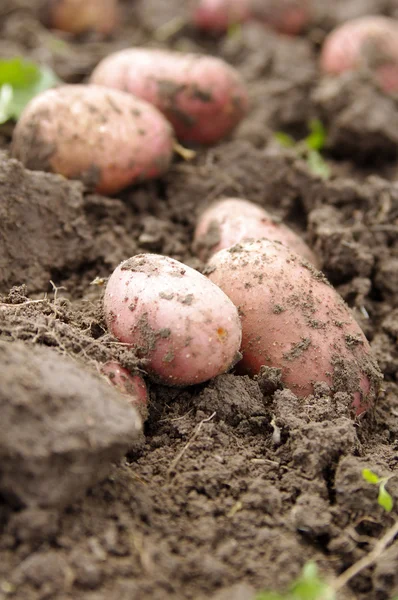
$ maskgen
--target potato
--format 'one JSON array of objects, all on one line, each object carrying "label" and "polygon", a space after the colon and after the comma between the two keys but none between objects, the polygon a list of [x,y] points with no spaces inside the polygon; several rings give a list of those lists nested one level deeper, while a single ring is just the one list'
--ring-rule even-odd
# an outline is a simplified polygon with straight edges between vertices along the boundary
[{"label": "potato", "polygon": [[167,257],[153,254],[139,254],[120,264],[111,275],[105,291],[104,302],[105,317],[110,332],[121,341],[132,345],[139,357],[146,359],[145,367],[153,378],[164,384],[182,386],[200,383],[228,370],[237,358],[241,340],[241,327],[237,309],[223,292],[203,275],[177,261]]},{"label": "potato", "polygon": [[193,17],[193,22],[195,26],[203,30],[211,32],[220,33],[227,31],[229,26],[235,24],[244,22],[250,20],[250,8],[251,0],[198,0],[194,6]]},{"label": "potato", "polygon": [[245,240],[254,240],[262,238],[280,242],[316,266],[319,264],[317,258],[304,241],[287,226],[277,221],[261,207],[249,201],[237,198],[228,198],[217,202],[209,206],[199,218],[194,235],[194,248],[201,259],[205,261],[212,255],[222,249],[227,248]]},{"label": "potato", "polygon": [[349,393],[357,415],[365,411],[374,401],[380,383],[381,375],[372,357],[367,340],[342,299],[322,275],[299,257],[280,244],[265,240],[243,243],[217,253],[209,261],[209,278],[222,289],[239,309],[242,323],[242,350],[243,358],[237,366],[238,372],[253,375],[258,374],[262,365],[280,368],[282,372],[282,380],[299,398],[312,394],[314,382],[325,382],[335,390]]},{"label": "potato", "polygon": [[397,21],[391,18],[380,16],[365,16],[345,23],[335,29],[327,36],[322,49],[320,64],[323,72],[333,75],[337,75],[347,71],[366,69],[371,71],[379,85],[386,92],[390,93],[398,91],[398,26]]},{"label": "potato", "polygon": [[253,19],[261,22],[279,32],[294,35],[300,33],[308,23],[311,15],[310,6],[310,0],[198,0],[193,13],[193,22],[198,28],[212,32],[225,32],[231,24],[244,22]]},{"label": "potato", "polygon": [[139,412],[144,421],[147,417],[148,394],[147,387],[143,378],[139,375],[133,375],[125,368],[115,361],[110,361],[101,366],[100,371],[112,385],[114,385],[123,395],[127,396],[129,401]]},{"label": "potato", "polygon": [[121,51],[107,57],[97,66],[91,77],[91,82],[127,91],[155,105],[173,125],[177,136],[181,141],[208,144],[216,142],[231,132],[247,112],[248,100],[246,89],[237,71],[222,60],[211,56],[188,54],[164,50],[135,48]]},{"label": "potato", "polygon": [[42,19],[46,26],[50,28],[75,34],[79,34],[91,31],[104,35],[108,35],[114,31],[118,22],[118,0],[46,0],[42,8]]},{"label": "potato", "polygon": [[29,169],[55,172],[69,178],[82,180],[87,186],[102,194],[115,194],[132,183],[160,176],[167,170],[172,159],[174,139],[170,125],[156,108],[123,92],[97,86],[67,85],[45,92],[35,97],[25,109],[14,131],[12,146],[12,156],[18,159]]}]

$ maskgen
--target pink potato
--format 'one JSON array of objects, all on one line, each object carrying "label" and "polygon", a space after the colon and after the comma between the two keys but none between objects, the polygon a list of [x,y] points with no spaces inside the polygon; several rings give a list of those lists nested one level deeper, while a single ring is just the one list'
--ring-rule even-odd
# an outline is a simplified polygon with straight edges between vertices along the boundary
[{"label": "pink potato", "polygon": [[115,361],[111,361],[102,365],[100,371],[107,379],[110,383],[116,387],[122,394],[127,396],[131,404],[140,412],[141,416],[145,419],[147,415],[148,395],[147,387],[143,378],[139,375],[133,375],[125,368]]},{"label": "pink potato", "polygon": [[353,71],[365,68],[371,71],[382,89],[387,93],[396,92],[398,88],[398,22],[391,18],[380,16],[365,16],[345,23],[334,30],[327,36],[322,49],[320,64],[322,71],[327,74],[337,75],[347,71]]},{"label": "pink potato", "polygon": [[131,344],[139,357],[146,360],[145,367],[155,380],[168,385],[185,386],[203,382],[226,371],[236,362],[241,342],[241,327],[237,309],[222,290],[198,272],[169,257],[152,254],[140,254],[121,263],[112,274],[107,285],[104,298],[104,311],[109,331],[122,342]]},{"label": "pink potato", "polygon": [[43,20],[46,25],[50,28],[74,34],[79,34],[92,31],[104,35],[108,35],[114,31],[118,22],[118,0],[46,0],[42,8]]},{"label": "pink potato", "polygon": [[216,202],[209,206],[199,218],[194,235],[194,247],[201,259],[205,261],[212,255],[222,249],[227,248],[245,240],[254,240],[262,238],[280,242],[316,266],[320,264],[312,251],[302,239],[287,226],[277,221],[261,207],[244,199],[234,198],[228,198]]},{"label": "pink potato", "polygon": [[314,382],[325,382],[335,390],[349,393],[357,415],[361,414],[374,402],[380,382],[381,375],[371,353],[367,340],[342,299],[319,271],[280,244],[265,240],[240,244],[217,253],[209,261],[209,278],[222,289],[239,309],[242,323],[242,352],[243,358],[237,366],[238,372],[253,375],[258,374],[262,365],[280,368],[282,372],[282,380],[299,398],[312,394]]},{"label": "pink potato", "polygon": [[231,24],[242,23],[251,20],[259,21],[281,33],[295,35],[299,33],[308,25],[311,15],[310,4],[312,0],[198,0],[193,13],[193,22],[199,28],[211,32],[225,32]]},{"label": "pink potato", "polygon": [[174,127],[177,136],[181,141],[208,144],[216,142],[231,132],[247,112],[248,98],[244,84],[238,72],[222,60],[211,56],[188,54],[164,50],[135,48],[125,50],[112,54],[99,63],[91,77],[92,83],[124,90],[155,105],[167,118]]},{"label": "pink potato", "polygon": [[167,170],[172,159],[174,139],[170,124],[156,108],[123,92],[98,86],[66,85],[45,92],[35,97],[25,109],[14,131],[12,146],[12,157],[19,159],[27,169],[55,172],[68,178],[81,180],[89,187],[102,194],[115,194],[132,183],[160,176]]}]

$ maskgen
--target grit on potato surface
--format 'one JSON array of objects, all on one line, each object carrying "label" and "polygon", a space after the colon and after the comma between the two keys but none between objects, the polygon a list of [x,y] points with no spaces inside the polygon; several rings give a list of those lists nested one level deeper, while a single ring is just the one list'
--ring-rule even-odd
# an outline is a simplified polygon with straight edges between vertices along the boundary
[{"label": "grit on potato surface", "polygon": [[[181,0],[124,0],[123,28],[107,43],[89,36],[55,42],[37,20],[36,1],[2,0],[0,8],[0,57],[22,55],[48,63],[70,84],[84,81],[104,55],[134,45],[207,52],[225,59],[239,70],[247,82],[253,109],[233,135],[218,146],[201,149],[190,163],[176,157],[169,172],[159,180],[131,188],[113,198],[88,193],[81,184],[54,175],[28,171],[10,157],[11,125],[0,127],[0,443],[0,599],[46,600],[254,600],[256,590],[287,587],[308,560],[316,560],[324,577],[334,577],[367,554],[398,515],[398,476],[387,483],[395,505],[388,515],[377,503],[377,487],[364,482],[360,471],[367,467],[382,475],[398,474],[398,100],[383,95],[370,81],[348,75],[331,85],[319,78],[317,62],[321,40],[332,27],[348,18],[371,13],[398,16],[397,0],[317,0],[316,23],[301,38],[282,38],[254,24],[218,40],[202,36],[174,20],[184,16],[188,2]],[[203,271],[191,248],[198,213],[219,197],[243,197],[264,207],[301,235],[320,257],[324,272],[349,305],[368,338],[385,377],[376,409],[356,421],[351,418],[348,396],[342,391],[331,399],[327,385],[316,386],[315,394],[303,402],[281,386],[277,372],[268,369],[255,380],[230,373],[192,388],[168,388],[150,383],[150,403],[144,438],[136,434],[125,458],[115,460],[126,441],[124,410],[96,413],[105,401],[107,383],[99,381],[100,364],[115,360],[128,369],[144,367],[125,346],[116,343],[106,331],[102,310],[103,279],[107,278],[119,262],[141,252],[162,253]],[[398,594],[398,541],[373,566],[360,572],[340,594],[340,599],[389,600]],[[272,133],[282,130],[303,138],[309,118],[320,117],[330,133],[326,153],[333,177],[327,181],[317,177],[293,151],[281,148]],[[107,461],[115,463],[107,477],[81,494],[78,485],[90,485]],[[82,442],[86,430],[103,445],[96,452]],[[73,433],[73,444],[62,437],[63,425]],[[40,486],[32,485],[31,473],[40,478]]]}]

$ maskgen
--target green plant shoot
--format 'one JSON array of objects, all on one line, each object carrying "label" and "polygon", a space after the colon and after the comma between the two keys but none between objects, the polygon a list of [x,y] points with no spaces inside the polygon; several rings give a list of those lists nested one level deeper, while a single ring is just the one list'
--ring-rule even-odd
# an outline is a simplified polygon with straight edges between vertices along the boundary
[{"label": "green plant shoot", "polygon": [[324,147],[326,143],[327,134],[322,122],[318,119],[314,119],[309,122],[308,126],[310,133],[303,139],[297,142],[292,136],[283,132],[275,132],[275,139],[284,147],[293,149],[305,159],[311,171],[317,175],[324,179],[328,179],[331,174],[329,167],[323,158],[320,152]]},{"label": "green plant shoot", "polygon": [[44,66],[40,66],[30,61],[18,57],[10,60],[0,60],[0,124],[12,119],[17,120],[25,107],[31,99],[40,93],[56,85],[60,81],[53,71],[49,68]]},{"label": "green plant shoot", "polygon": [[336,596],[332,587],[319,577],[317,565],[313,562],[308,562],[304,567],[300,576],[285,593],[269,592],[261,592],[257,595],[255,600],[335,600]]},{"label": "green plant shoot", "polygon": [[373,485],[377,485],[379,487],[378,500],[378,504],[387,512],[391,512],[393,508],[393,499],[389,493],[386,489],[386,485],[391,477],[380,477],[375,473],[369,469],[362,469],[362,476],[365,481]]}]

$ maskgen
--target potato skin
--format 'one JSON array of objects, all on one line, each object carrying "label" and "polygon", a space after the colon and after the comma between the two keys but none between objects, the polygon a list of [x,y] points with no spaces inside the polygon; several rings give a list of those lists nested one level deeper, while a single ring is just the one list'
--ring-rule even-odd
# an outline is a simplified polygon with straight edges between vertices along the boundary
[{"label": "potato skin", "polygon": [[281,33],[295,35],[301,32],[310,21],[311,13],[310,0],[198,0],[193,12],[193,22],[199,28],[206,31],[217,33],[225,32],[232,23],[243,23],[250,20],[257,20]]},{"label": "potato skin", "polygon": [[139,412],[144,421],[146,420],[148,411],[148,391],[144,379],[139,375],[133,375],[125,368],[115,361],[111,361],[102,365],[100,369],[101,374],[105,376],[108,382],[115,386],[122,394],[126,396],[129,401]]},{"label": "potato skin", "polygon": [[239,309],[242,323],[242,360],[237,366],[238,372],[253,375],[258,373],[262,365],[280,368],[282,372],[282,380],[299,398],[312,394],[314,382],[325,382],[336,391],[349,392],[357,415],[362,414],[374,401],[382,377],[371,355],[369,344],[345,303],[320,272],[280,244],[262,240],[240,244],[217,253],[209,261],[210,280],[219,285]]},{"label": "potato skin", "polygon": [[247,112],[248,104],[247,93],[243,82],[237,71],[222,60],[215,57],[155,49],[135,48],[121,51],[111,55],[102,60],[92,74],[90,82],[124,90],[155,105],[167,118],[173,126],[177,136],[181,141],[208,144],[215,143],[233,130]]},{"label": "potato skin", "polygon": [[55,172],[72,179],[80,179],[89,187],[102,194],[115,194],[132,183],[160,176],[167,170],[172,159],[174,139],[170,125],[156,108],[123,92],[97,86],[67,85],[46,91],[33,99],[25,109],[14,131],[12,146],[12,156],[18,159],[29,169]]},{"label": "potato skin", "polygon": [[333,30],[326,38],[321,52],[320,65],[323,72],[332,75],[337,75],[347,71],[354,71],[365,67],[373,73],[376,80],[384,91],[388,93],[396,92],[398,88],[398,25],[395,19],[381,16],[365,16],[345,23]]},{"label": "potato skin", "polygon": [[133,346],[139,357],[146,359],[145,367],[153,378],[166,385],[185,386],[203,382],[228,370],[236,360],[241,342],[241,327],[237,309],[223,292],[203,275],[173,259],[155,254],[140,254],[125,261],[115,269],[108,282],[104,298],[104,313],[109,330],[118,339]]},{"label": "potato skin", "polygon": [[104,35],[109,35],[116,29],[118,22],[118,0],[46,0],[42,8],[42,18],[45,25],[50,28],[71,33],[75,35],[91,31]]},{"label": "potato skin", "polygon": [[194,235],[194,248],[200,258],[205,261],[212,255],[222,249],[227,248],[243,241],[265,238],[282,243],[317,267],[319,266],[318,259],[309,247],[297,234],[284,224],[277,221],[260,206],[246,200],[238,198],[227,198],[215,202],[208,207],[199,218]]}]

